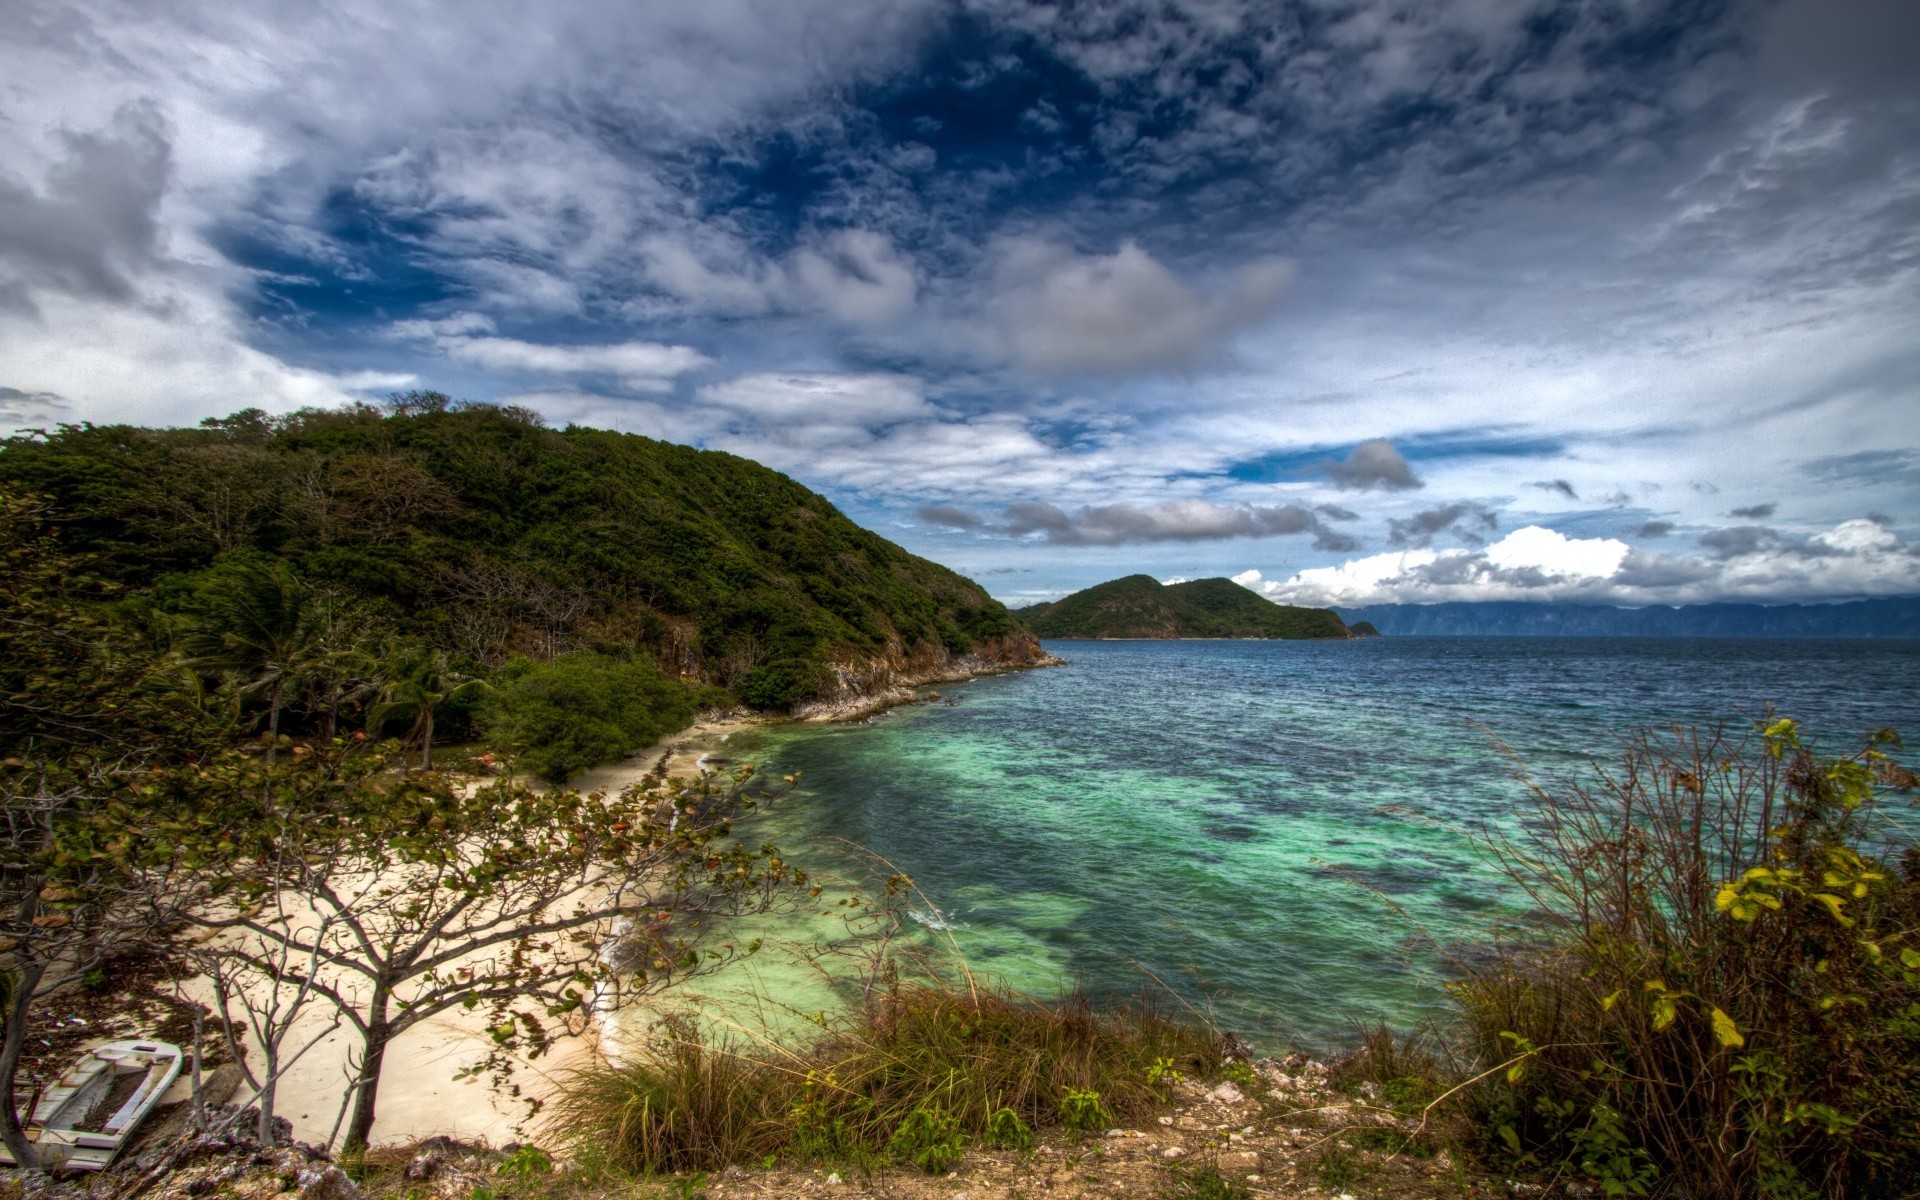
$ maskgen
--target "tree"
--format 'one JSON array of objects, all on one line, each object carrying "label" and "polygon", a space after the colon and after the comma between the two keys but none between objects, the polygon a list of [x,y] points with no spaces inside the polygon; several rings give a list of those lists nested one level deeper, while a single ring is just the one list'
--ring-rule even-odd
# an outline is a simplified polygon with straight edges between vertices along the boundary
[{"label": "tree", "polygon": [[[613,760],[687,725],[704,699],[693,687],[665,676],[647,659],[620,660],[587,652],[561,656],[543,665],[520,658],[505,665],[482,713],[483,727],[492,743],[538,777],[558,784],[582,769]],[[705,699],[724,700],[724,693]]]},{"label": "tree", "polygon": [[[313,751],[314,771],[338,782],[326,788],[284,790],[238,848],[234,887],[223,904],[184,915],[198,926],[230,936],[228,961],[330,1002],[357,1036],[343,1145],[364,1149],[373,1129],[385,1052],[397,1036],[448,1009],[488,1007],[497,1054],[541,1052],[563,1029],[576,1028],[587,1016],[712,968],[752,947],[704,945],[721,918],[765,909],[805,878],[769,847],[754,850],[730,840],[732,818],[765,799],[749,792],[749,772],[674,784],[655,776],[617,797],[568,791],[538,792],[503,782],[469,792],[432,773],[397,776],[375,769],[372,756],[338,748]],[[295,895],[312,911],[307,919],[281,921],[279,906],[262,900]]]},{"label": "tree", "polygon": [[381,687],[379,700],[368,712],[368,727],[376,730],[395,718],[412,718],[408,740],[418,739],[421,751],[420,769],[429,770],[436,712],[447,703],[486,688],[485,681],[455,671],[445,650],[412,646],[389,657],[388,676]]},{"label": "tree", "polygon": [[46,506],[20,493],[0,487],[0,1137],[23,1167],[39,1165],[12,1103],[30,1017],[46,999],[74,986],[110,957],[154,945],[163,923],[152,888],[166,873],[147,870],[141,859],[151,846],[140,834],[150,824],[138,781],[190,759],[193,749],[218,732],[198,727],[202,712],[166,686],[164,666],[136,640],[101,617],[100,607],[113,592],[58,548],[45,522]]},{"label": "tree", "polygon": [[327,623],[311,592],[284,564],[244,557],[216,567],[199,594],[201,608],[182,642],[190,665],[232,676],[239,696],[264,698],[268,707],[268,760],[276,755],[282,712],[288,700],[316,675],[344,662],[347,652],[329,643]]}]

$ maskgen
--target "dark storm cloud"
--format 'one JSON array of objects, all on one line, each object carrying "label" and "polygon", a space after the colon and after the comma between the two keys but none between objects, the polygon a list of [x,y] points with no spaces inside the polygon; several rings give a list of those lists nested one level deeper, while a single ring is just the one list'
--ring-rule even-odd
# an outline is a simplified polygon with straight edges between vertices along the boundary
[{"label": "dark storm cloud", "polygon": [[1571,500],[1579,500],[1578,493],[1571,483],[1564,479],[1556,479],[1548,481],[1538,481],[1530,483],[1529,487],[1558,493]]},{"label": "dark storm cloud", "polygon": [[1675,529],[1675,523],[1667,520],[1650,520],[1637,527],[1633,532],[1634,536],[1649,539],[1661,538],[1670,534]]},{"label": "dark storm cloud", "polygon": [[1424,486],[1404,458],[1386,438],[1376,438],[1361,442],[1342,460],[1326,464],[1322,471],[1340,488],[1357,490],[1399,490],[1416,489]]},{"label": "dark storm cloud", "polygon": [[30,392],[10,386],[0,386],[0,426],[10,427],[16,424],[29,421],[44,420],[69,406],[64,397],[48,392]]},{"label": "dark storm cloud", "polygon": [[1698,543],[1719,559],[1774,549],[1782,545],[1782,539],[1775,530],[1761,526],[1735,526],[1707,531],[1699,536]]},{"label": "dark storm cloud", "polygon": [[1730,510],[1729,515],[1736,518],[1748,520],[1764,520],[1773,516],[1779,507],[1775,502],[1766,502],[1750,506],[1738,507]]},{"label": "dark storm cloud", "polygon": [[1449,530],[1457,532],[1463,540],[1472,545],[1485,544],[1480,533],[1498,530],[1497,514],[1491,509],[1469,502],[1458,502],[1423,511],[1403,519],[1389,520],[1389,541],[1391,545],[1424,547],[1430,545],[1436,535]]},{"label": "dark storm cloud", "polygon": [[123,107],[104,132],[60,134],[63,153],[38,189],[23,180],[0,177],[0,303],[31,307],[33,292],[41,289],[120,302],[131,296],[134,279],[154,258],[158,236],[157,210],[170,173],[170,146],[157,113],[148,105]]},{"label": "dark storm cloud", "polygon": [[924,523],[959,530],[980,529],[985,523],[980,517],[952,505],[923,505],[916,510],[916,516]]},{"label": "dark storm cloud", "polygon": [[1316,548],[1338,552],[1359,549],[1359,541],[1326,526],[1315,511],[1299,506],[1218,505],[1197,499],[1149,505],[1120,504],[1082,507],[1072,513],[1048,503],[1019,503],[1006,508],[1003,522],[991,531],[1010,537],[1043,535],[1049,543],[1067,545],[1109,545],[1204,541],[1312,534]]},{"label": "dark storm cloud", "polygon": [[1342,521],[1354,521],[1360,519],[1360,514],[1344,507],[1330,503],[1323,503],[1315,506],[1315,511],[1331,520]]}]

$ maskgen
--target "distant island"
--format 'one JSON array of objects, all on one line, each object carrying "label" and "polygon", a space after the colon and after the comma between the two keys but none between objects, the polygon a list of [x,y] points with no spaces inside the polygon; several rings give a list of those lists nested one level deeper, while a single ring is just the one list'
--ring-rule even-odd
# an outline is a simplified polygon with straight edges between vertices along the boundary
[{"label": "distant island", "polygon": [[1058,600],[1015,610],[1015,614],[1043,639],[1342,639],[1373,634],[1373,627],[1350,627],[1333,610],[1278,605],[1223,577],[1164,585],[1143,573],[1109,581]]},{"label": "distant island", "polygon": [[1920,597],[1901,597],[1826,604],[1779,604],[1721,603],[1630,608],[1603,605],[1505,601],[1381,605],[1339,609],[1340,617],[1351,626],[1367,621],[1384,634],[1406,636],[1556,636],[1920,638]]}]

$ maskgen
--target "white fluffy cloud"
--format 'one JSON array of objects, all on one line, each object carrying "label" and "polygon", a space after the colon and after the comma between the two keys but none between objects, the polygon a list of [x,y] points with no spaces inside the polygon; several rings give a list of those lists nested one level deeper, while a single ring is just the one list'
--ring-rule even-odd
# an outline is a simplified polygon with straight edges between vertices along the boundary
[{"label": "white fluffy cloud", "polygon": [[389,332],[398,339],[425,343],[453,359],[491,370],[523,374],[614,377],[632,391],[663,392],[671,390],[677,377],[711,364],[711,359],[690,347],[642,341],[601,344],[562,344],[538,343],[492,335],[493,321],[478,314],[465,313],[438,320],[417,319],[395,322]]},{"label": "white fluffy cloud", "polygon": [[1521,528],[1481,550],[1421,548],[1362,557],[1331,566],[1298,571],[1285,580],[1265,580],[1257,569],[1235,577],[1237,581],[1281,602],[1326,606],[1492,600],[1570,600],[1623,604],[1675,604],[1727,599],[1782,602],[1826,598],[1908,594],[1920,589],[1920,550],[1872,520],[1850,520],[1798,543],[1776,538],[1721,557],[1699,558],[1636,550],[1613,538],[1572,538],[1538,525]]},{"label": "white fluffy cloud", "polygon": [[1039,371],[1120,374],[1146,369],[1190,367],[1221,350],[1229,337],[1272,311],[1292,270],[1286,263],[1270,259],[1249,263],[1230,273],[1212,295],[1201,294],[1133,241],[1126,241],[1111,255],[1082,255],[1042,241],[1020,238],[1003,243],[991,288],[989,335],[1016,362]]},{"label": "white fluffy cloud", "polygon": [[918,380],[897,374],[848,374],[793,372],[765,372],[750,374],[700,388],[698,398],[707,403],[759,419],[771,425],[812,427],[885,426],[908,420],[924,420],[938,417],[937,410],[927,401]]}]

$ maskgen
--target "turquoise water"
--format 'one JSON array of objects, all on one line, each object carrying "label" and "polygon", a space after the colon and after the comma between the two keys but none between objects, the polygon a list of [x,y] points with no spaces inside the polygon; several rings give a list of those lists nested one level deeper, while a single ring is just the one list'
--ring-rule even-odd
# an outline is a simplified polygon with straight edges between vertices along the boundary
[{"label": "turquoise water", "polygon": [[[801,790],[753,829],[813,869],[850,871],[847,842],[871,849],[913,877],[926,898],[916,909],[924,927],[946,926],[973,969],[1037,994],[1077,985],[1097,994],[1135,993],[1152,976],[1259,1044],[1341,1045],[1372,1021],[1407,1026],[1444,1009],[1437,941],[1470,940],[1487,929],[1498,899],[1486,868],[1455,830],[1504,819],[1523,792],[1493,734],[1542,774],[1569,771],[1634,727],[1758,712],[1770,702],[1834,738],[1889,724],[1920,737],[1920,642],[1430,638],[1335,642],[1052,643],[1070,665],[943,688],[948,702],[903,708],[858,725],[779,727],[735,736],[730,751],[778,772],[802,772]],[[1426,820],[1380,811],[1395,805]]]}]

